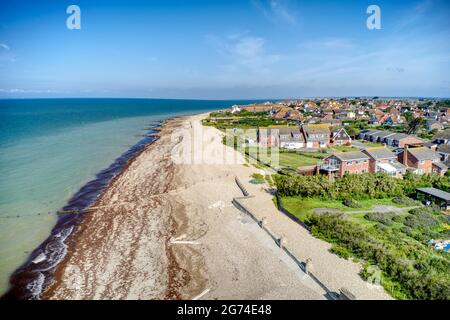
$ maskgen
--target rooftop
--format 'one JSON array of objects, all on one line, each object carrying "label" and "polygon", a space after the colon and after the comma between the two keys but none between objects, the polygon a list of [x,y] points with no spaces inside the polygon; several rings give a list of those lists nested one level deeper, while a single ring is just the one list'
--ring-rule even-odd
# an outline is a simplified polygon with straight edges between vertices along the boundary
[{"label": "rooftop", "polygon": [[329,134],[330,132],[330,128],[328,124],[311,124],[309,125],[305,125],[303,126],[303,130],[309,134],[321,133],[325,133]]},{"label": "rooftop", "polygon": [[387,159],[396,158],[396,154],[391,151],[385,147],[372,147],[370,148],[366,148],[363,152],[371,157],[376,160]]},{"label": "rooftop", "polygon": [[336,153],[332,155],[343,161],[358,160],[368,160],[369,158],[367,155],[360,151],[356,151],[352,152],[346,152]]},{"label": "rooftop", "polygon": [[408,152],[412,155],[418,160],[420,161],[425,160],[432,160],[438,158],[440,158],[439,154],[426,147],[420,147],[418,148],[412,148],[408,149]]},{"label": "rooftop", "polygon": [[437,198],[447,201],[450,201],[450,193],[443,191],[439,189],[433,188],[418,188],[417,191],[418,191],[425,194],[430,195]]}]

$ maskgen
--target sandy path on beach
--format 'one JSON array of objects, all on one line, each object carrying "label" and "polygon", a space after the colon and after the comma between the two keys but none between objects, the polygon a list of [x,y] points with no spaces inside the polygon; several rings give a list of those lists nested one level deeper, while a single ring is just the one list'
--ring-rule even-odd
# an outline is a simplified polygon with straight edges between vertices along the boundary
[{"label": "sandy path on beach", "polygon": [[213,128],[200,126],[202,115],[172,120],[162,131],[161,138],[140,154],[100,197],[96,205],[100,208],[90,212],[86,220],[70,240],[68,253],[64,261],[57,267],[55,284],[46,291],[44,298],[53,299],[293,299],[324,299],[325,291],[298,267],[251,218],[234,207],[231,200],[242,195],[234,180],[237,175],[255,198],[245,204],[258,215],[267,217],[270,228],[278,234],[286,236],[291,250],[301,259],[312,258],[316,275],[335,291],[342,287],[348,287],[358,298],[375,299],[389,298],[382,290],[369,289],[358,273],[360,268],[359,264],[344,260],[328,252],[329,245],[313,237],[301,227],[277,211],[271,200],[271,196],[260,187],[249,184],[250,175],[259,170],[236,163],[223,163],[223,159],[242,159],[240,154],[222,144],[221,132]]}]

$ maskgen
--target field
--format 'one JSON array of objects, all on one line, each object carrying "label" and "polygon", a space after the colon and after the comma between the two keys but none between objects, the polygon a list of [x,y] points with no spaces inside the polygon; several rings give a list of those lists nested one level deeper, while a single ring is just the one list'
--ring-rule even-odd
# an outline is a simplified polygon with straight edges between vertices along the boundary
[{"label": "field", "polygon": [[365,223],[368,221],[363,218],[364,213],[351,213],[360,211],[371,210],[373,206],[381,205],[384,206],[392,206],[400,208],[405,207],[405,205],[393,203],[392,198],[360,200],[358,202],[360,206],[357,208],[351,208],[343,204],[343,201],[337,200],[330,200],[315,198],[303,198],[295,196],[291,197],[280,197],[282,206],[301,220],[305,220],[307,216],[313,213],[313,209],[318,208],[324,208],[338,210],[347,213],[349,218],[353,220]]}]

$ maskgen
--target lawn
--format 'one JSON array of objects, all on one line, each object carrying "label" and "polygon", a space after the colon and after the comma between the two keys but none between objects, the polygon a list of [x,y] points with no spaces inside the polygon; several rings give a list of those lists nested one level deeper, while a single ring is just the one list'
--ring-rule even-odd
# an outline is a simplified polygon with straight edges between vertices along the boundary
[{"label": "lawn", "polygon": [[[314,208],[324,208],[335,209],[343,212],[350,213],[353,211],[371,210],[374,205],[384,205],[400,207],[405,207],[405,206],[393,202],[392,198],[382,199],[377,199],[359,200],[358,202],[361,207],[357,208],[351,208],[344,205],[342,201],[336,200],[325,200],[317,198],[304,198],[293,196],[295,197],[280,197],[283,207],[303,221],[308,215],[312,213]],[[361,222],[369,222],[363,217],[365,213],[355,213],[348,216],[351,220],[355,220]]]},{"label": "lawn", "polygon": [[357,151],[361,150],[357,148],[352,146],[336,146],[331,149],[333,149],[339,152],[347,152]]},{"label": "lawn", "polygon": [[[270,148],[270,149],[258,147],[251,147],[245,149],[245,153],[253,156],[254,157],[258,156],[258,160],[266,164],[269,164],[273,167],[289,167],[293,169],[297,169],[298,167],[315,165],[321,160],[313,155],[306,154],[308,155],[301,154],[294,152],[282,152],[277,148]],[[319,154],[323,157],[328,156],[325,154]],[[275,162],[279,161],[279,163]]]}]

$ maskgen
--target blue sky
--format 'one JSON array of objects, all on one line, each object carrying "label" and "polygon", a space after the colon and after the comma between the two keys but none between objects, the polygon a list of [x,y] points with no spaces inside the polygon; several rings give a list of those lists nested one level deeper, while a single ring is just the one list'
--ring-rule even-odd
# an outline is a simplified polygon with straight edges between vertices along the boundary
[{"label": "blue sky", "polygon": [[[421,96],[450,97],[450,0],[386,1],[284,1],[280,0],[204,1],[80,1],[42,1],[2,0],[0,4],[0,97],[128,97],[220,99],[286,98],[336,96]],[[381,30],[370,30],[366,27],[367,7],[376,3],[381,9]],[[70,30],[66,28],[67,8],[72,3],[81,8],[81,30]]]}]

